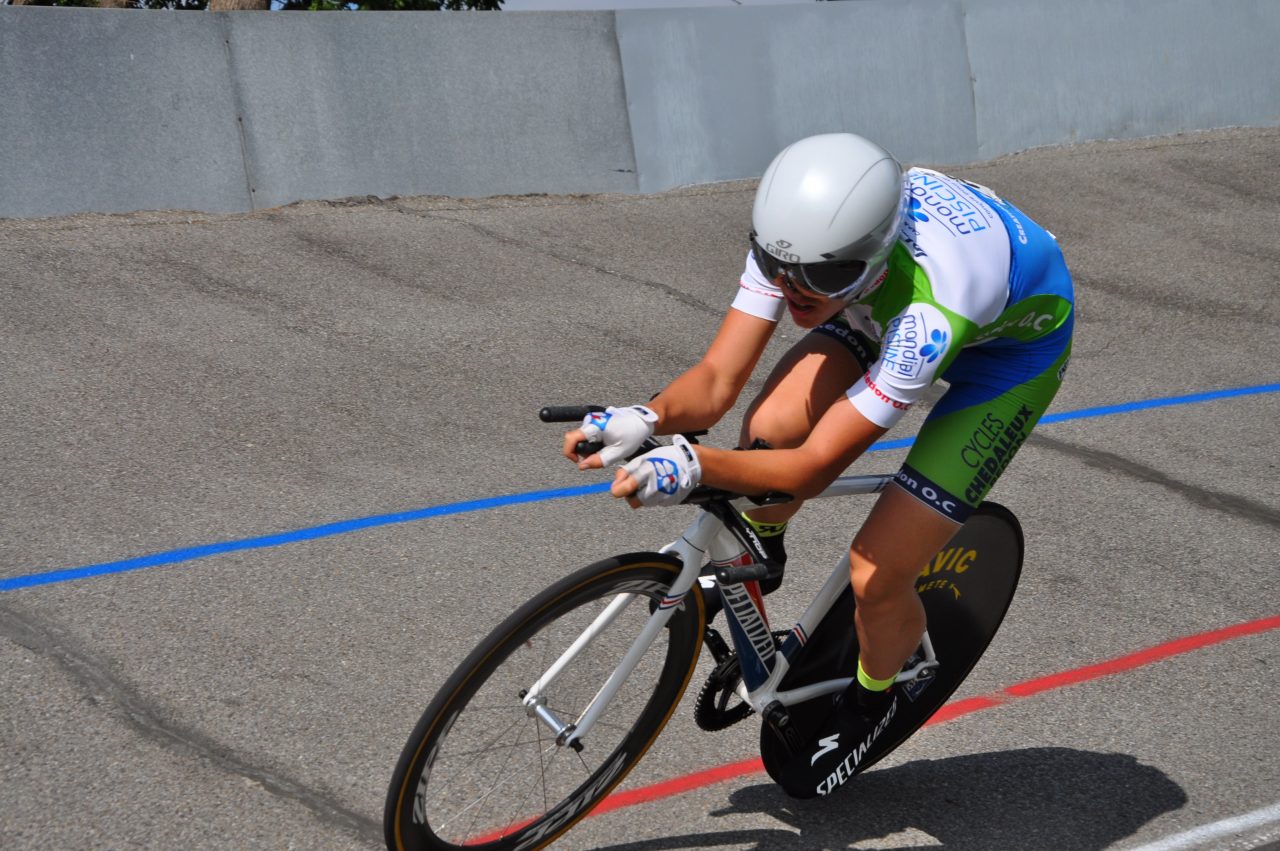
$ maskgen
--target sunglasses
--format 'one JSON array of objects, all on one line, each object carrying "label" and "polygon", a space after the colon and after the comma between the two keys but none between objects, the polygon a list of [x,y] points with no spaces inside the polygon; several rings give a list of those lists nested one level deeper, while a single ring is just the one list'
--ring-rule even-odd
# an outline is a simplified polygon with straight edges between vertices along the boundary
[{"label": "sunglasses", "polygon": [[859,282],[867,267],[867,262],[855,259],[826,261],[811,263],[788,263],[777,258],[764,249],[757,240],[757,233],[753,230],[749,236],[752,254],[759,269],[769,280],[775,280],[780,275],[784,275],[794,284],[821,296],[834,297],[842,295]]}]

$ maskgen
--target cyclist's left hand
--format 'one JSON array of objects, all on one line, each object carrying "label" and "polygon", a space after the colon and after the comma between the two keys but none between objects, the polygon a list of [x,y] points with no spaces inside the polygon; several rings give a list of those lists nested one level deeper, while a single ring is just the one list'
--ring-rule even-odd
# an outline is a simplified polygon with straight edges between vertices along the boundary
[{"label": "cyclist's left hand", "polygon": [[631,461],[617,471],[611,490],[613,496],[626,498],[631,507],[673,505],[681,503],[699,482],[701,474],[700,462],[691,444],[681,434],[673,437],[673,445],[653,450]]},{"label": "cyclist's left hand", "polygon": [[[565,435],[563,449],[565,457],[578,463],[579,469],[601,468],[607,465],[630,457],[653,435],[659,416],[651,409],[641,404],[619,408],[611,406],[600,412],[594,412],[586,416],[579,428]],[[596,453],[581,459],[577,454],[577,444],[583,442],[600,442],[604,446]]]}]

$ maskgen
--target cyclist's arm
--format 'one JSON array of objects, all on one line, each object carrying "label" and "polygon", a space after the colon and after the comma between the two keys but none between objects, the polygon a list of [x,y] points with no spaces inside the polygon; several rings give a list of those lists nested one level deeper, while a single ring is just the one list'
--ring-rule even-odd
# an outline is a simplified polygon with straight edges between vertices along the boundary
[{"label": "cyclist's arm", "polygon": [[[759,451],[732,451],[703,446],[695,447],[701,467],[701,483],[736,492],[754,495],[772,491],[781,491],[801,499],[808,498],[820,493],[887,430],[868,419],[845,398],[836,401],[821,418],[804,444],[797,448]],[[616,478],[612,491],[615,496],[628,496],[635,491],[635,482],[621,469]]]},{"label": "cyclist's arm", "polygon": [[[879,360],[825,412],[803,445],[795,449],[760,452],[731,452],[706,448],[697,449],[704,484],[752,495],[781,490],[803,500],[822,491],[904,415],[954,359],[978,327],[966,317],[929,300],[910,301],[886,321]],[[921,273],[916,279],[917,289],[926,285],[929,279]]]},{"label": "cyclist's arm", "polygon": [[656,433],[668,434],[706,429],[718,422],[733,406],[759,360],[776,326],[776,322],[748,314],[738,309],[730,309],[708,350],[700,361],[678,377],[647,405],[659,415]]},{"label": "cyclist's arm", "polygon": [[[732,407],[763,352],[777,322],[733,308],[729,311],[707,352],[699,362],[678,377],[646,405],[658,416],[653,433],[668,434],[709,429]],[[576,446],[587,437],[580,428],[564,434],[563,453],[566,458],[577,462],[582,469],[604,467],[600,453],[579,461]]]}]

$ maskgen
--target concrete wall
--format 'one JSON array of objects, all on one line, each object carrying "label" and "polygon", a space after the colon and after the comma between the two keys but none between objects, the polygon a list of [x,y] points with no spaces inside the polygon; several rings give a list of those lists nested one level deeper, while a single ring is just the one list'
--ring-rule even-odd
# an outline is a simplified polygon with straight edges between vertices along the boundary
[{"label": "concrete wall", "polygon": [[1272,0],[860,0],[807,5],[550,13],[176,13],[0,6],[0,217],[146,209],[250,210],[299,200],[364,195],[653,192],[684,184],[758,176],[776,151],[799,136],[839,129],[856,130],[882,142],[905,161],[970,162],[1038,145],[1280,122],[1280,4]]},{"label": "concrete wall", "polygon": [[610,13],[484,14],[222,14],[228,21],[232,77],[244,123],[245,157],[255,184],[254,206],[277,205],[301,198],[430,194],[468,196],[556,191],[599,192],[633,190],[635,168],[613,23]]},{"label": "concrete wall", "polygon": [[1018,0],[965,0],[966,36],[974,87],[980,158],[984,159],[1034,146],[1108,138],[1129,138],[1232,126],[1272,126],[1280,123],[1280,3],[1272,0],[1077,0],[1061,3]]},{"label": "concrete wall", "polygon": [[758,176],[781,148],[798,138],[820,132],[855,130],[873,138],[902,158],[965,161],[976,157],[975,110],[969,78],[963,5],[945,0],[890,0],[886,2],[815,3],[804,7],[617,12],[617,21],[641,191],[654,191],[680,184]]},{"label": "concrete wall", "polygon": [[224,21],[211,15],[142,14],[123,10],[0,7],[0,216],[47,216],[84,210],[109,211],[167,208],[188,208],[220,211],[249,209],[250,201],[224,36]]}]

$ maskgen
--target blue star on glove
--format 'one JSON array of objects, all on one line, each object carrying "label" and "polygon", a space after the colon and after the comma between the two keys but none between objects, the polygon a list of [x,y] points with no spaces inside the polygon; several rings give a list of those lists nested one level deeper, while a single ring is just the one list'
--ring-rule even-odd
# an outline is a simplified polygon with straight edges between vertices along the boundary
[{"label": "blue star on glove", "polygon": [[689,441],[680,435],[676,435],[671,446],[655,449],[631,461],[622,468],[635,479],[639,487],[633,498],[645,506],[660,506],[680,504],[700,481],[701,469],[699,460]]}]

